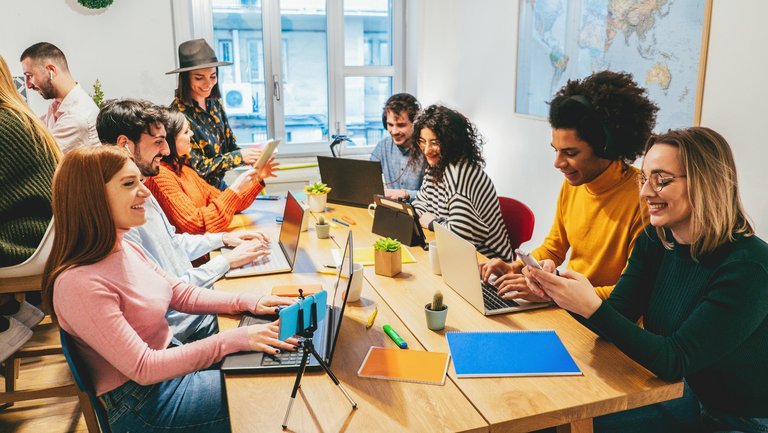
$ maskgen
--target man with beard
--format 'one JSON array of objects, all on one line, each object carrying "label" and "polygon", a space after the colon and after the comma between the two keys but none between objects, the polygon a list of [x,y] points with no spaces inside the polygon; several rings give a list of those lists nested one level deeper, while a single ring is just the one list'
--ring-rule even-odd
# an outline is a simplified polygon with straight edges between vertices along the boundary
[{"label": "man with beard", "polygon": [[41,119],[51,132],[64,153],[77,146],[99,144],[96,128],[96,119],[98,112],[98,108],[92,99],[72,77],[69,70],[67,61],[62,51],[51,43],[41,42],[31,46],[24,51],[20,58],[27,88],[37,91],[44,99],[49,100],[53,99],[45,116]]},{"label": "man with beard", "polygon": [[416,151],[413,159],[411,159],[412,147],[413,123],[422,108],[415,97],[407,93],[400,93],[391,96],[386,102],[383,111],[382,122],[389,135],[380,140],[370,156],[370,160],[381,162],[385,185],[385,196],[391,199],[405,200],[410,202],[414,200],[423,180],[425,173],[426,163],[420,152]]},{"label": "man with beard", "polygon": [[[144,203],[146,221],[144,225],[132,228],[124,238],[142,247],[148,258],[156,263],[165,272],[177,277],[187,283],[200,287],[209,288],[231,268],[240,267],[269,253],[264,244],[268,240],[263,234],[256,232],[222,233],[207,233],[202,235],[178,234],[165,215],[156,199],[150,195]],[[143,176],[148,177],[155,176],[159,173],[160,159],[170,153],[164,124],[166,120],[164,108],[147,101],[132,99],[107,101],[97,116],[97,128],[103,144],[123,147],[134,156],[134,161]],[[176,339],[183,343],[199,340],[219,331],[214,315],[192,315],[169,310],[166,316]],[[222,254],[198,267],[193,267],[191,261],[225,245],[235,247],[230,251]]]}]

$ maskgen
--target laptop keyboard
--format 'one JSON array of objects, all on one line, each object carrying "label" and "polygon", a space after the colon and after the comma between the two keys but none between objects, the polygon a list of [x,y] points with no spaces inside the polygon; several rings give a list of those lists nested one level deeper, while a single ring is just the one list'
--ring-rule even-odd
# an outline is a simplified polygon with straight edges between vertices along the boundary
[{"label": "laptop keyboard", "polygon": [[484,303],[486,310],[490,311],[508,308],[518,307],[520,305],[512,300],[505,300],[498,295],[498,289],[492,285],[481,281],[483,292]]},{"label": "laptop keyboard", "polygon": [[300,349],[296,351],[288,351],[282,352],[277,355],[270,355],[266,354],[262,359],[261,365],[266,366],[289,365],[300,365],[303,353]]}]

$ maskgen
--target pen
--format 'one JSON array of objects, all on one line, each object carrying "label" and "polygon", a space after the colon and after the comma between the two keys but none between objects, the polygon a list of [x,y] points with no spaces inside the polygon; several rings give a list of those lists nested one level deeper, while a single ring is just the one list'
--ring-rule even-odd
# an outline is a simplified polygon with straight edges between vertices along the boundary
[{"label": "pen", "polygon": [[338,219],[334,217],[332,220],[333,221],[347,227],[349,227],[349,224]]},{"label": "pen", "polygon": [[407,344],[391,326],[385,323],[382,328],[386,334],[390,337],[397,346],[402,349],[407,349]]},{"label": "pen", "polygon": [[370,329],[373,325],[374,322],[377,315],[378,310],[376,306],[373,311],[369,317],[366,324],[366,329]]},{"label": "pen", "polygon": [[347,215],[343,215],[339,218],[342,220],[352,225],[356,225],[356,224],[355,220],[350,217],[346,216]]},{"label": "pen", "polygon": [[324,264],[323,266],[327,268],[333,269],[337,269],[338,267],[335,265]]}]

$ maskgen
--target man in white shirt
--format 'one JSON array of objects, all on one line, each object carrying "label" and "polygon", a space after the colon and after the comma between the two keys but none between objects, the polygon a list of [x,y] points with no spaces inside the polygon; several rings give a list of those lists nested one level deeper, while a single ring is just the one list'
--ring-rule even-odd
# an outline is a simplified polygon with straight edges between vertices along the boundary
[{"label": "man in white shirt", "polygon": [[70,74],[66,58],[61,50],[52,44],[45,42],[41,42],[31,46],[24,51],[20,58],[27,88],[37,91],[46,100],[53,99],[46,114],[41,119],[49,129],[64,153],[75,147],[83,145],[95,145],[100,143],[96,130],[96,119],[99,109],[92,99],[80,85],[74,80]]}]

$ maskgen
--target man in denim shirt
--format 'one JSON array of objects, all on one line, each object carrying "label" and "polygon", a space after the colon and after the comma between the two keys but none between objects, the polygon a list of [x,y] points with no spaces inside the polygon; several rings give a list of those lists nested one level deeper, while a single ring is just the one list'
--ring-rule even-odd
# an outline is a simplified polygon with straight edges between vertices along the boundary
[{"label": "man in denim shirt", "polygon": [[409,202],[413,200],[423,181],[425,165],[424,159],[420,152],[412,146],[413,122],[421,107],[415,97],[406,93],[400,93],[391,96],[386,102],[383,110],[382,121],[389,135],[379,142],[371,155],[370,160],[381,162],[385,185],[385,196],[391,199],[405,200]]}]

